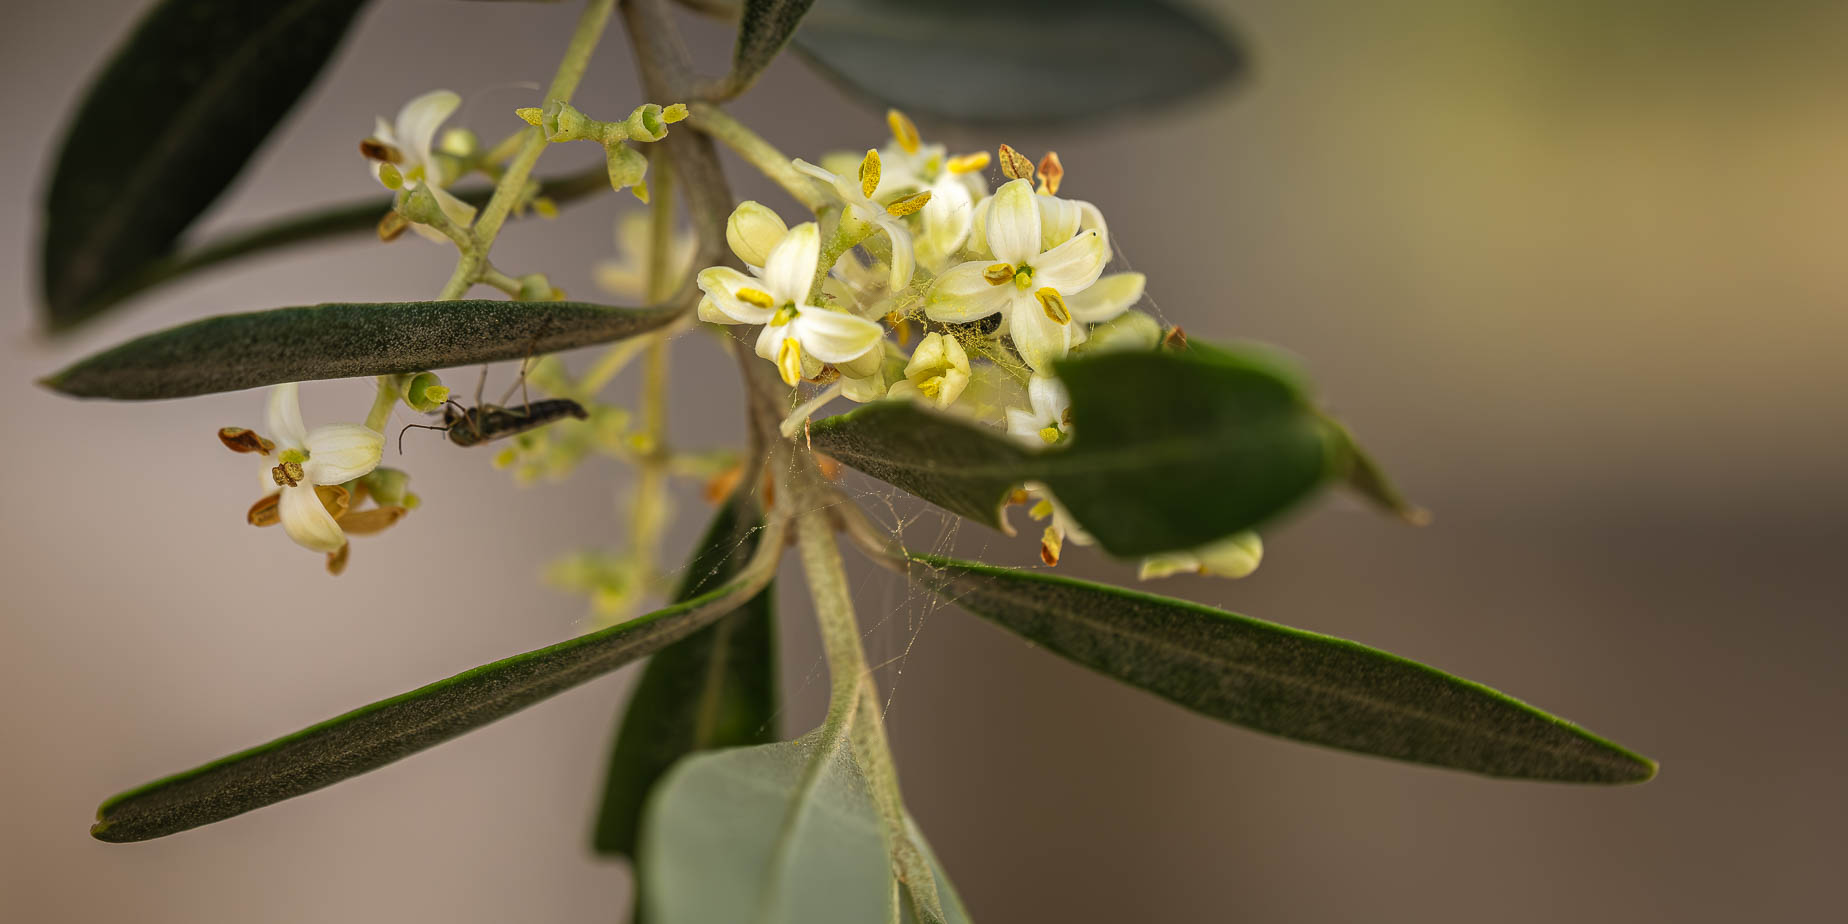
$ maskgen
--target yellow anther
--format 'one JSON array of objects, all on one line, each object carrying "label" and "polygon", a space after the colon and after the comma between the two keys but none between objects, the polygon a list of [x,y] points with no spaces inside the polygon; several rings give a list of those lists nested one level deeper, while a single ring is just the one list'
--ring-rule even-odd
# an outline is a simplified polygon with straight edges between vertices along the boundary
[{"label": "yellow anther", "polygon": [[1040,551],[1042,561],[1048,566],[1055,566],[1059,563],[1063,536],[1054,527],[1048,526],[1043,533]]},{"label": "yellow anther", "polygon": [[531,205],[535,213],[546,219],[556,219],[559,213],[556,202],[552,198],[540,196],[532,200]]},{"label": "yellow anther", "polygon": [[1034,171],[1033,163],[1027,158],[1009,145],[1001,144],[998,150],[1000,164],[1003,174],[1010,179],[1018,179],[1031,178]]},{"label": "yellow anther", "polygon": [[1038,431],[1038,434],[1042,440],[1049,444],[1056,444],[1062,436],[1062,432],[1057,426],[1048,426]]},{"label": "yellow anther", "polygon": [[280,522],[279,508],[280,498],[280,493],[273,493],[261,498],[248,509],[247,516],[247,521],[250,525],[262,527],[273,526]]},{"label": "yellow anther", "polygon": [[1035,295],[1047,317],[1062,325],[1068,325],[1071,321],[1071,316],[1063,299],[1058,291],[1050,287],[1042,287],[1036,291]]},{"label": "yellow anther", "polygon": [[760,309],[768,309],[773,307],[774,303],[773,299],[769,294],[757,289],[747,287],[738,289],[735,294],[738,300]]},{"label": "yellow anther", "polygon": [[915,124],[904,114],[896,109],[888,109],[886,118],[894,140],[902,150],[909,154],[916,154],[920,146],[920,138]]},{"label": "yellow anther", "polygon": [[359,149],[363,156],[370,160],[393,164],[402,162],[402,154],[397,147],[370,137],[360,141]]},{"label": "yellow anther", "polygon": [[768,323],[771,327],[783,326],[796,319],[798,312],[793,304],[788,304],[777,310]]},{"label": "yellow anther", "polygon": [[233,451],[241,453],[255,452],[261,455],[267,455],[274,448],[274,444],[252,431],[244,428],[221,428],[218,435],[221,441],[225,446]]},{"label": "yellow anther", "polygon": [[540,125],[543,119],[543,110],[538,107],[524,107],[515,110],[515,114],[530,125],[536,127]]},{"label": "yellow anther", "polygon": [[941,391],[943,380],[941,376],[936,376],[917,382],[918,391],[927,397],[936,398]]},{"label": "yellow anther", "polygon": [[932,194],[929,189],[898,200],[887,206],[886,210],[892,217],[903,217],[921,210],[930,199]]},{"label": "yellow anther", "polygon": [[384,242],[389,242],[398,238],[409,226],[409,221],[395,210],[386,213],[382,216],[377,228],[377,233],[380,240]]},{"label": "yellow anther", "polygon": [[1051,195],[1057,195],[1063,177],[1063,168],[1057,153],[1049,151],[1040,161],[1037,174],[1040,181],[1039,192]]},{"label": "yellow anther", "polygon": [[864,195],[870,198],[878,188],[881,175],[881,163],[877,150],[869,149],[862,161],[859,170],[859,177],[862,190]]},{"label": "yellow anther", "polygon": [[802,366],[802,351],[798,340],[793,337],[787,337],[783,341],[778,351],[777,365],[782,379],[787,385],[794,386],[800,381]]},{"label": "yellow anther", "polygon": [[950,158],[944,167],[952,174],[965,174],[978,172],[986,168],[992,160],[987,152],[984,151]]},{"label": "yellow anther", "polygon": [[381,162],[378,169],[378,178],[383,186],[389,190],[396,191],[403,187],[404,180],[403,176],[396,166],[389,162]]},{"label": "yellow anther", "polygon": [[1054,508],[1049,500],[1042,499],[1029,509],[1029,516],[1037,520],[1044,519],[1050,516],[1054,513]]},{"label": "yellow anther", "polygon": [[1013,280],[1016,274],[1013,266],[1006,263],[996,263],[985,269],[982,277],[991,284],[997,286],[1005,284]]},{"label": "yellow anther", "polygon": [[687,118],[689,114],[689,110],[685,103],[676,103],[664,107],[661,113],[661,121],[668,124],[676,123]]}]

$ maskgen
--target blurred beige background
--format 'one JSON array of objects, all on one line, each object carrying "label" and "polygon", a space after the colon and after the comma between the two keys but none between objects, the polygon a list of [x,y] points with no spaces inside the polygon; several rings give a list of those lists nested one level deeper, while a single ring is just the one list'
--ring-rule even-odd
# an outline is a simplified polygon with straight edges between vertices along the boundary
[{"label": "blurred beige background", "polygon": [[[1711,921],[1816,919],[1837,911],[1844,808],[1842,553],[1848,550],[1848,310],[1848,8],[1832,3],[1506,2],[1310,3],[1222,2],[1257,51],[1257,78],[1241,92],[1090,135],[947,133],[952,148],[1059,148],[1073,193],[1096,201],[1165,316],[1197,334],[1268,339],[1305,356],[1326,394],[1438,521],[1412,531],[1335,497],[1269,535],[1264,569],[1240,584],[1179,580],[1160,590],[1381,646],[1501,688],[1661,760],[1661,777],[1644,787],[1601,789],[1498,782],[1300,746],[1209,722],[1051,658],[960,612],[930,607],[870,568],[855,572],[875,660],[906,654],[889,713],[909,801],[982,921]],[[35,211],[61,115],[142,3],[14,0],[0,50],[5,115],[0,273],[6,280],[0,643],[0,918],[39,922],[584,921],[621,917],[629,874],[584,849],[611,721],[633,671],[602,680],[440,748],[320,793],[158,842],[107,847],[86,836],[93,807],[107,794],[576,630],[584,603],[538,585],[542,564],[580,546],[618,542],[620,470],[595,464],[567,485],[517,489],[482,456],[418,439],[404,459],[428,505],[386,538],[358,542],[348,575],[330,580],[314,558],[241,524],[251,480],[211,431],[261,420],[257,392],[151,404],[73,403],[33,386],[34,377],[129,336],[211,313],[327,300],[428,298],[447,275],[445,252],[411,238],[269,257],[166,289],[68,340],[46,341],[34,320]],[[381,0],[331,71],[206,222],[217,229],[371,189],[353,147],[379,114],[436,85],[465,93],[467,124],[498,132],[548,75],[576,12],[566,7]],[[878,143],[882,120],[789,59],[735,109],[793,155]],[[573,207],[555,225],[511,227],[496,259],[585,294],[622,196]],[[687,337],[675,357],[677,442],[707,446],[738,438],[733,372],[708,342]],[[826,682],[795,582],[784,590],[787,733],[815,724]],[[639,99],[623,44],[612,38],[580,97],[590,113],[625,111]],[[1031,547],[926,514],[912,542],[1028,563]],[[308,412],[364,404],[367,383],[311,386]],[[705,512],[688,493],[665,555],[677,560]],[[1061,570],[1125,580],[1128,569],[1076,553]],[[694,33],[716,69],[729,33],[704,24]],[[739,192],[791,204],[738,172]],[[596,152],[560,149],[548,167],[577,165]]]}]

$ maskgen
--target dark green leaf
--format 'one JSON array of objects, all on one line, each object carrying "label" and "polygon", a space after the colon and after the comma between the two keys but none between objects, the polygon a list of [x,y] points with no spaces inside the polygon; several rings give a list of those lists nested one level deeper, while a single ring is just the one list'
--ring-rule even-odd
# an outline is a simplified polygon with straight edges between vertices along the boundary
[{"label": "dark green leaf", "polygon": [[1656,764],[1571,724],[1480,685],[1350,641],[1297,630],[1187,602],[1097,584],[929,556],[916,556],[910,575],[950,601],[1075,662],[1209,716],[1276,735],[1386,757],[1503,777],[1586,783],[1641,782],[1654,776]]},{"label": "dark green leaf", "polygon": [[815,0],[744,0],[734,54],[733,70],[728,79],[730,93],[736,93],[748,88],[789,41],[796,28]]},{"label": "dark green leaf", "polygon": [[353,711],[270,742],[118,795],[101,804],[92,836],[111,843],[146,840],[208,824],[328,786],[439,744],[644,657],[702,628],[732,609],[733,595],[757,593],[770,578],[767,566],[758,578],[735,580],[710,593],[619,625],[538,650],[497,661]]},{"label": "dark green leaf", "polygon": [[1043,451],[1026,450],[999,431],[901,402],[882,402],[818,422],[810,430],[815,449],[961,515],[1004,529],[1001,506],[1015,486],[1030,480],[1046,483],[1064,506],[1111,554],[1127,557],[1195,547],[1253,527],[1282,512],[1320,485],[1340,461],[1335,431],[1269,359],[1218,348],[1176,352],[1123,352],[1073,359],[1057,367],[1071,395],[1072,437],[1068,443]]},{"label": "dark green leaf", "polygon": [[[168,283],[218,265],[284,248],[361,234],[372,236],[392,205],[391,197],[382,196],[281,218],[253,228],[232,232],[152,261],[87,299],[86,311],[96,312]],[[560,206],[610,188],[605,167],[600,164],[588,171],[542,181],[539,193]],[[455,196],[479,208],[485,205],[492,192],[486,187],[453,189]]]},{"label": "dark green leaf", "polygon": [[239,0],[161,0],[139,24],[87,92],[67,130],[47,197],[42,253],[43,291],[48,322],[53,329],[68,328],[95,314],[113,300],[97,298],[172,251],[179,236],[237,176],[258,147],[287,114],[333,54],[365,0],[301,0],[254,4]]},{"label": "dark green leaf", "polygon": [[1224,25],[1172,0],[1019,0],[997,3],[986,0],[821,0],[794,39],[802,54],[842,83],[882,104],[962,121],[998,124],[1105,119],[1117,113],[1163,106],[1213,88],[1245,73],[1245,54]]},{"label": "dark green leaf", "polygon": [[184,397],[296,381],[411,372],[526,357],[622,339],[662,327],[680,314],[672,308],[631,309],[578,302],[527,302],[483,300],[394,303],[336,303],[207,318],[136,339],[82,360],[42,381],[50,387],[73,396],[134,400]]},{"label": "dark green leaf", "polygon": [[713,922],[775,921],[808,924],[862,924],[893,920],[896,913],[893,867],[882,832],[882,824],[864,774],[844,740],[829,740],[820,730],[795,741],[695,755],[674,766],[651,797],[642,834],[637,887],[646,900],[645,917],[652,924],[709,924]]},{"label": "dark green leaf", "polygon": [[[653,655],[637,683],[618,726],[593,839],[596,852],[634,856],[643,807],[649,791],[676,761],[697,751],[769,743],[777,739],[776,717],[778,708],[772,588],[767,587],[722,619]],[[689,599],[731,578],[755,550],[761,521],[751,492],[741,490],[722,507],[700,542],[674,599]]]}]

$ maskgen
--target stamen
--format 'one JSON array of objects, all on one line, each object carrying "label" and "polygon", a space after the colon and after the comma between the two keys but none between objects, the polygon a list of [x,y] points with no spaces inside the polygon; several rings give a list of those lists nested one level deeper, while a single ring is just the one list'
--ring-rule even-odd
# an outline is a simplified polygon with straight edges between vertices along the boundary
[{"label": "stamen", "polygon": [[1068,325],[1071,321],[1071,316],[1063,299],[1058,291],[1050,287],[1043,287],[1036,291],[1035,295],[1047,317],[1062,325]]},{"label": "stamen", "polygon": [[327,553],[326,564],[328,573],[333,576],[339,576],[344,572],[349,557],[350,543],[343,543],[337,550]]},{"label": "stamen", "polygon": [[1016,274],[1014,267],[1006,263],[997,263],[986,268],[982,277],[991,284],[997,286],[1005,284],[1013,280]]},{"label": "stamen", "polygon": [[1055,426],[1048,426],[1038,431],[1038,434],[1042,440],[1049,444],[1055,444],[1059,441],[1063,434],[1059,427]]},{"label": "stamen", "polygon": [[265,495],[251,506],[247,513],[247,522],[251,525],[261,527],[273,526],[280,522],[279,507],[280,493]]},{"label": "stamen", "polygon": [[1062,164],[1056,152],[1049,151],[1042,159],[1038,166],[1038,176],[1040,181],[1039,192],[1051,195],[1057,195],[1062,180],[1063,172]]},{"label": "stamen", "polygon": [[1060,559],[1063,536],[1054,527],[1048,526],[1043,533],[1040,551],[1042,561],[1048,566],[1056,566]]},{"label": "stamen", "polygon": [[395,164],[403,162],[403,156],[398,148],[374,138],[367,137],[360,142],[359,147],[360,153],[369,160],[390,164]]},{"label": "stamen", "polygon": [[915,124],[904,114],[896,109],[888,109],[886,116],[894,140],[907,154],[916,154],[920,146],[920,138]]},{"label": "stamen", "polygon": [[735,293],[735,297],[745,303],[761,309],[768,309],[774,306],[774,300],[769,294],[760,290],[746,287],[738,289]]},{"label": "stamen", "polygon": [[991,158],[987,152],[981,151],[975,153],[953,157],[948,160],[944,168],[953,174],[964,174],[977,172],[983,170],[989,165]]},{"label": "stamen", "polygon": [[866,197],[870,198],[878,188],[881,174],[881,163],[877,150],[869,149],[862,161],[859,170],[859,177],[863,193]]},{"label": "stamen", "polygon": [[932,193],[927,190],[898,200],[887,206],[886,210],[888,214],[894,217],[903,217],[914,213],[922,209],[931,198]]},{"label": "stamen", "polygon": [[793,321],[798,315],[796,306],[792,303],[785,305],[774,314],[768,323],[773,327],[783,326]]},{"label": "stamen", "polygon": [[234,452],[245,453],[253,452],[267,456],[270,451],[274,449],[274,444],[249,429],[234,427],[220,429],[218,435],[222,443]]},{"label": "stamen", "polygon": [[1003,174],[1010,179],[1024,179],[1033,177],[1034,167],[1031,161],[1007,144],[1001,144],[998,150],[1000,164]]},{"label": "stamen", "polygon": [[1047,518],[1053,514],[1054,508],[1049,500],[1042,499],[1029,509],[1029,515],[1034,519],[1038,520]]},{"label": "stamen", "polygon": [[801,380],[802,353],[799,341],[794,337],[787,337],[783,341],[778,351],[777,365],[782,378],[787,385],[794,386]]},{"label": "stamen", "polygon": [[943,381],[941,376],[937,376],[925,379],[917,383],[917,387],[920,392],[927,397],[936,398],[940,393]]},{"label": "stamen", "polygon": [[378,238],[383,242],[389,242],[398,238],[409,227],[409,223],[402,215],[395,211],[388,211],[381,219],[377,227]]},{"label": "stamen", "polygon": [[274,483],[283,487],[297,487],[305,476],[303,466],[298,462],[286,461],[272,468],[271,472]]}]

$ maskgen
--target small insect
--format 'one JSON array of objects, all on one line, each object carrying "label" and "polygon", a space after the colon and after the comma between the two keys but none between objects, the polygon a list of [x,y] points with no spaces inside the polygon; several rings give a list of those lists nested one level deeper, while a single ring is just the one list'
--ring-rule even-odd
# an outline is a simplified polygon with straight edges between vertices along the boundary
[{"label": "small insect", "polygon": [[469,409],[452,402],[444,408],[444,423],[440,426],[410,424],[400,431],[400,453],[404,431],[413,428],[432,429],[445,432],[450,442],[463,447],[479,445],[534,429],[567,418],[588,419],[589,413],[577,402],[571,399],[553,398],[512,407],[484,404]]}]

